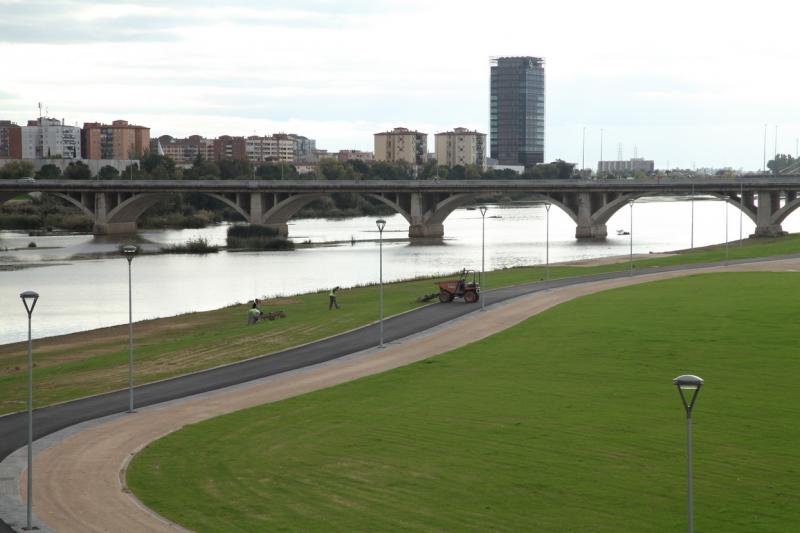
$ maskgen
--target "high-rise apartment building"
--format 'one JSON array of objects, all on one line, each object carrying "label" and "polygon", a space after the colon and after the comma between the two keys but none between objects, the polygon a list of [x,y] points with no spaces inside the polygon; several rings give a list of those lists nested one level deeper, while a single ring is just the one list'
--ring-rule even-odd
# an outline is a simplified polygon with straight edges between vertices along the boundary
[{"label": "high-rise apartment building", "polygon": [[165,156],[169,157],[174,160],[177,165],[183,166],[192,165],[197,157],[199,156],[206,160],[211,161],[215,160],[214,139],[208,139],[198,135],[194,135],[181,139],[167,135],[163,135],[158,138]]},{"label": "high-rise apartment building", "polygon": [[293,134],[288,134],[288,137],[295,141],[295,161],[302,163],[311,163],[316,161],[314,153],[316,150],[316,141],[301,135]]},{"label": "high-rise apartment building", "polygon": [[370,152],[355,150],[340,150],[337,155],[338,160],[343,163],[347,161],[353,160],[357,160],[365,162],[370,162],[374,161],[374,154]]},{"label": "high-rise apartment building", "polygon": [[130,124],[124,120],[114,120],[111,125],[98,123],[84,123],[82,135],[83,139],[83,155],[85,159],[138,159],[150,148],[150,128]]},{"label": "high-rise apartment building", "polygon": [[37,119],[28,121],[28,125],[21,128],[21,139],[22,149],[21,154],[23,159],[41,159],[52,158],[75,159],[81,157],[81,130],[76,126],[66,126],[63,120],[42,117]]},{"label": "high-rise apartment building", "polygon": [[246,139],[246,157],[248,161],[255,163],[270,162],[270,161],[292,163],[298,160],[298,141],[295,136],[283,134],[277,134],[270,136],[251,136]]},{"label": "high-rise apartment building", "polygon": [[455,128],[454,131],[443,132],[435,134],[435,155],[438,164],[450,167],[458,165],[476,165],[482,168],[486,166],[485,156],[486,134],[464,128]]},{"label": "high-rise apartment building", "polygon": [[376,161],[398,162],[403,161],[412,165],[421,165],[425,163],[427,158],[427,134],[399,127],[391,131],[374,134],[374,156]]},{"label": "high-rise apartment building", "polygon": [[246,160],[246,139],[243,137],[235,137],[224,135],[214,139],[214,160],[219,161],[225,159],[229,159]]},{"label": "high-rise apartment building", "polygon": [[0,159],[22,159],[22,144],[21,127],[15,123],[7,120],[0,120]]},{"label": "high-rise apartment building", "polygon": [[500,57],[492,59],[490,73],[490,157],[498,161],[499,165],[532,165],[544,162],[545,125],[545,88],[544,59],[535,57]]}]

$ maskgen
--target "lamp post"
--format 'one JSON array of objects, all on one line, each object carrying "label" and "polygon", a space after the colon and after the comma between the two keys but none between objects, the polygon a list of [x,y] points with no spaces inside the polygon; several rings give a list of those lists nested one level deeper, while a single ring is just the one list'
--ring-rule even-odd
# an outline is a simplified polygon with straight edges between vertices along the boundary
[{"label": "lamp post", "polygon": [[729,258],[729,250],[728,221],[728,202],[729,198],[727,195],[723,197],[723,203],[725,211],[725,258],[726,266]]},{"label": "lamp post", "polygon": [[690,203],[691,203],[691,233],[690,248],[693,249],[694,237],[694,180],[692,183]]},{"label": "lamp post", "polygon": [[630,219],[629,252],[629,275],[632,276],[633,272],[633,210],[634,200],[629,200],[630,212]]},{"label": "lamp post", "polygon": [[[487,210],[487,206],[480,206],[479,209],[482,216],[482,252],[481,275],[480,290],[482,294],[485,290],[485,214]],[[485,302],[483,296],[481,296],[481,311],[485,311]]]},{"label": "lamp post", "polygon": [[[697,398],[700,389],[704,383],[703,379],[695,375],[682,375],[673,379],[673,383],[676,385],[686,412],[687,422],[687,438],[688,478],[687,487],[688,491],[687,495],[688,499],[688,532],[693,533],[694,529],[693,524],[692,472],[692,443],[691,420],[692,410]],[[687,396],[691,394],[690,398]]]},{"label": "lamp post", "polygon": [[382,235],[386,222],[384,219],[378,219],[376,223],[379,233],[379,278],[380,290],[379,295],[380,305],[379,303],[380,311],[380,347],[384,348],[384,327],[383,322],[384,318],[383,301],[383,290],[382,267]]},{"label": "lamp post", "polygon": [[549,281],[549,211],[552,204],[548,202],[545,202],[546,216],[546,281]]},{"label": "lamp post", "polygon": [[743,237],[742,233],[743,213],[743,185],[744,184],[740,183],[740,206],[739,229],[739,246],[741,246]]},{"label": "lamp post", "polygon": [[132,261],[137,252],[137,247],[132,245],[127,245],[122,248],[122,254],[128,260],[129,288],[129,328],[128,351],[129,358],[128,365],[129,397],[129,407],[127,412],[131,413],[135,412],[134,407],[133,376],[133,355],[132,332],[132,289],[131,266]]},{"label": "lamp post", "polygon": [[20,294],[28,316],[28,400],[27,404],[28,412],[27,474],[27,530],[32,530],[32,511],[33,489],[32,482],[33,478],[32,471],[32,444],[33,436],[32,393],[32,347],[31,324],[32,314],[39,297],[38,293],[31,291],[26,291]]}]

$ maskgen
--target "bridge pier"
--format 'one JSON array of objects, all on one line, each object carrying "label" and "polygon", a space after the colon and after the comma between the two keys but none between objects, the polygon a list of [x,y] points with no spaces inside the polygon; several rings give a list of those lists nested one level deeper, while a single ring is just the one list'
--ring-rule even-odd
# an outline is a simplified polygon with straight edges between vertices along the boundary
[{"label": "bridge pier", "polygon": [[409,230],[408,235],[410,239],[439,239],[443,237],[444,233],[443,228],[443,224],[423,224],[419,223],[415,224],[409,224]]},{"label": "bridge pier", "polygon": [[288,225],[285,223],[269,223],[263,225],[274,230],[276,230],[279,237],[284,239],[288,238]]},{"label": "bridge pier", "polygon": [[583,240],[589,239],[594,240],[605,240],[607,236],[607,228],[606,224],[592,224],[580,225],[580,224],[576,227],[576,231],[575,235],[576,239]]},{"label": "bridge pier", "polygon": [[756,213],[756,228],[753,237],[773,237],[785,235],[780,223],[775,223],[773,219],[774,213],[780,209],[780,194],[777,192],[765,191],[763,192],[758,192],[758,201]]},{"label": "bridge pier", "polygon": [[138,230],[137,222],[114,222],[96,221],[93,226],[93,235],[108,235],[131,234],[136,234]]}]

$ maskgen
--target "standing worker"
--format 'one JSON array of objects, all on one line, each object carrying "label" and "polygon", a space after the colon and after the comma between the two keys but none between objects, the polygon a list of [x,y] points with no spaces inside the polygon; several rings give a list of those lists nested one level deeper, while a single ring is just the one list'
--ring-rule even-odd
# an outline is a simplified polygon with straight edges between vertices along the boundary
[{"label": "standing worker", "polygon": [[336,295],[337,290],[338,291],[339,287],[337,286],[332,289],[329,293],[329,310],[330,310],[335,306],[336,309],[339,309],[339,306],[337,302]]}]

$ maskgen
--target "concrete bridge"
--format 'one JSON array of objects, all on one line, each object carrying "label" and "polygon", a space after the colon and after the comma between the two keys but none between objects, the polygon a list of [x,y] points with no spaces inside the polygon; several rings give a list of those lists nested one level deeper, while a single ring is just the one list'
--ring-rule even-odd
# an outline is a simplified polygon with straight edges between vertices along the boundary
[{"label": "concrete bridge", "polygon": [[379,200],[399,213],[409,222],[409,238],[442,238],[444,221],[456,208],[474,203],[477,198],[493,193],[528,193],[536,200],[553,204],[569,215],[576,224],[576,239],[604,239],[607,234],[606,223],[616,211],[638,198],[665,195],[702,195],[718,197],[741,209],[756,225],[755,236],[772,236],[782,234],[782,221],[799,206],[800,176],[752,175],[740,178],[613,180],[436,180],[336,181],[299,180],[273,181],[251,180],[111,180],[107,181],[59,180],[24,181],[20,180],[0,180],[0,204],[22,193],[37,192],[55,195],[76,206],[94,219],[94,234],[133,233],[137,231],[137,220],[148,208],[171,195],[190,192],[207,194],[233,209],[247,222],[273,227],[283,235],[288,235],[287,223],[302,207],[315,200],[337,192],[354,192]]}]

